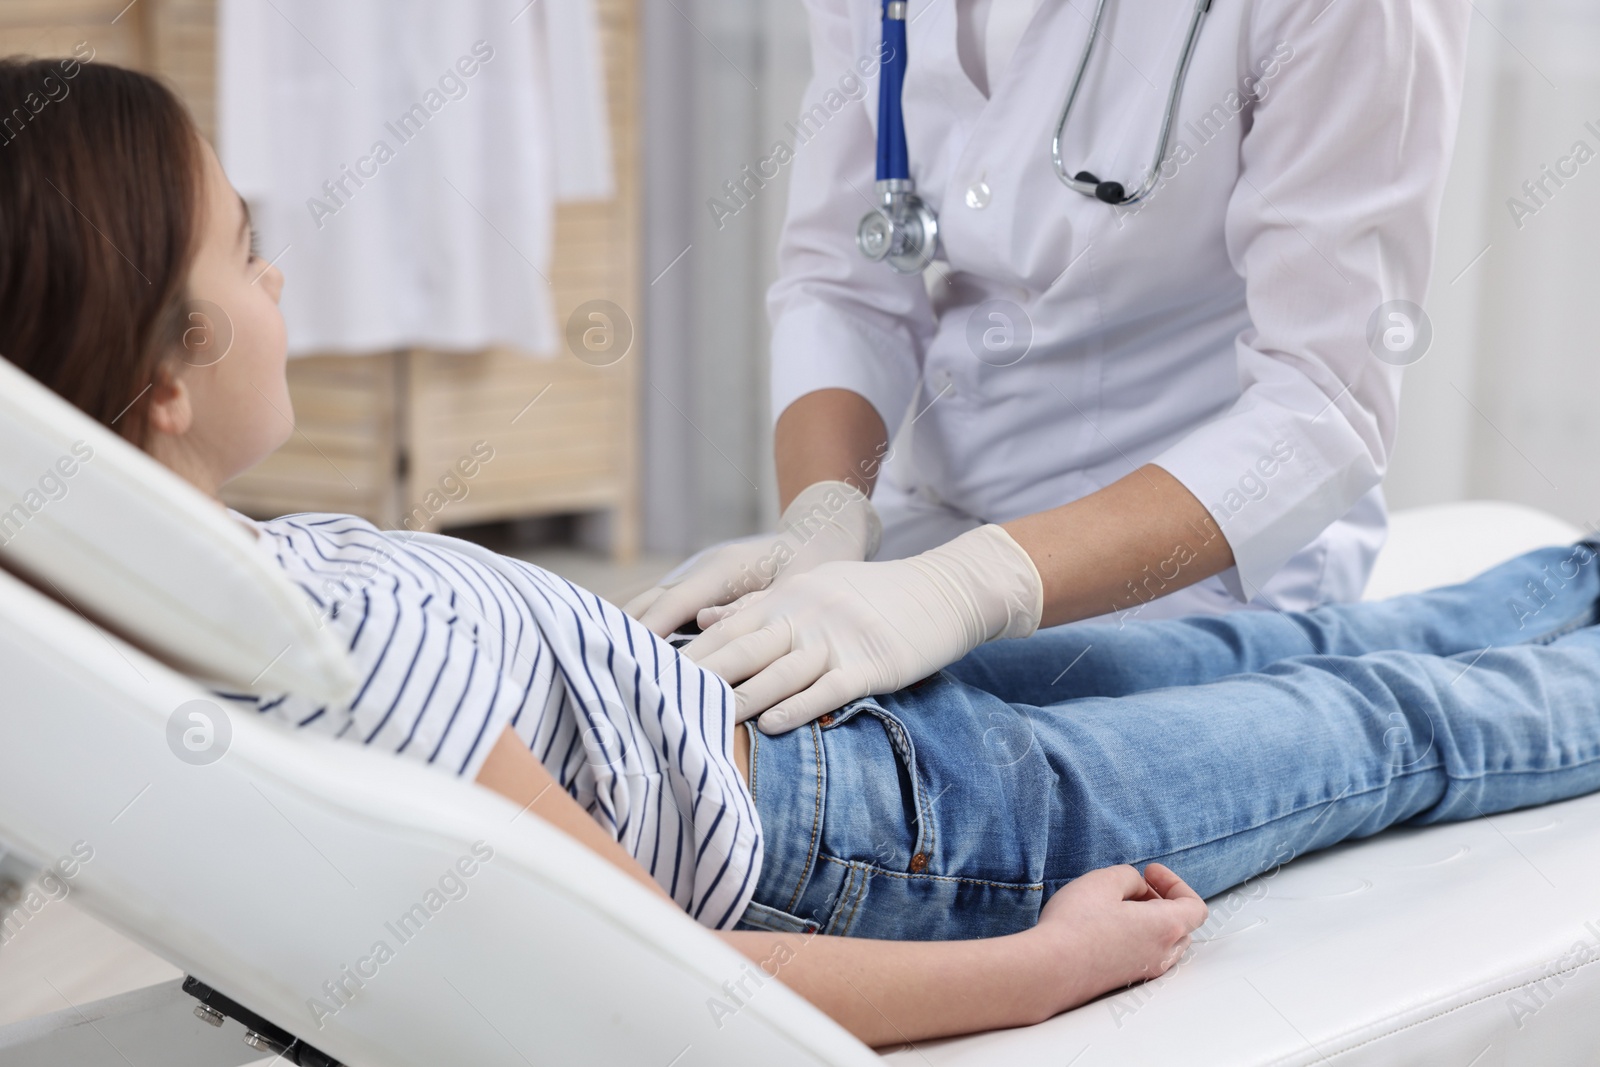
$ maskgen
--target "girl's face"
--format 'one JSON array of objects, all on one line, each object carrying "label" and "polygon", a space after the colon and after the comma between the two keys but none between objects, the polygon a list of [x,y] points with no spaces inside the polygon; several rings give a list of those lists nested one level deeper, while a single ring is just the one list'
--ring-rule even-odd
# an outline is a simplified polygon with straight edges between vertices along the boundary
[{"label": "girl's face", "polygon": [[204,164],[202,229],[188,280],[187,326],[183,345],[165,364],[151,390],[149,453],[209,495],[281,446],[293,432],[293,412],[286,381],[286,333],[278,303],[284,276],[255,255],[246,205],[231,186],[211,146],[202,142]]}]

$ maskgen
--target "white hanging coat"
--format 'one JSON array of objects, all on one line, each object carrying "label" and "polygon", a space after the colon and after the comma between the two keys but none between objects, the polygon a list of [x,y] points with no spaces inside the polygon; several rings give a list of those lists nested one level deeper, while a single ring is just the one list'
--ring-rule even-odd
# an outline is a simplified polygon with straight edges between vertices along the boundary
[{"label": "white hanging coat", "polygon": [[[263,258],[276,261],[287,277],[283,298],[291,354],[338,352],[364,353],[404,347],[465,351],[500,344],[533,354],[553,354],[559,339],[548,282],[556,197],[611,196],[610,152],[596,24],[588,0],[564,0],[555,12],[522,0],[339,0],[224,0],[219,9],[219,135],[222,162],[254,213]],[[563,125],[552,102],[575,120]]]}]

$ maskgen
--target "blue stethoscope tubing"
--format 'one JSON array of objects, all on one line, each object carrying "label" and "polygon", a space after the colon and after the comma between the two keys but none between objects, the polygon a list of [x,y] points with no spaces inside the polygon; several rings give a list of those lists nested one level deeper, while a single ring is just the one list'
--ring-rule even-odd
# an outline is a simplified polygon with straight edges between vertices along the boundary
[{"label": "blue stethoscope tubing", "polygon": [[880,205],[863,216],[857,228],[857,246],[869,260],[885,262],[899,274],[919,274],[931,264],[938,247],[938,218],[932,208],[916,194],[910,172],[901,101],[907,58],[905,0],[885,0],[883,7],[879,81],[879,111],[875,189]]},{"label": "blue stethoscope tubing", "polygon": [[[876,181],[910,180],[908,155],[901,101],[907,59],[905,3],[892,4],[885,0],[881,34]],[[890,13],[891,5],[899,9],[893,18]]]},{"label": "blue stethoscope tubing", "polygon": [[[916,195],[911,177],[901,101],[907,58],[906,33],[906,0],[883,0],[877,143],[876,186],[881,205],[862,219],[857,234],[858,247],[869,260],[885,261],[898,273],[919,273],[931,263],[938,248],[938,220],[933,208]],[[1052,163],[1059,181],[1074,191],[1117,207],[1140,203],[1154,192],[1169,148],[1176,114],[1204,19],[1214,0],[1195,0],[1184,48],[1173,75],[1151,165],[1142,184],[1130,194],[1121,182],[1104,181],[1086,170],[1070,174],[1062,158],[1063,135],[1082,88],[1109,0],[1097,0],[1089,31],[1073,81],[1065,99],[1051,141]]]}]

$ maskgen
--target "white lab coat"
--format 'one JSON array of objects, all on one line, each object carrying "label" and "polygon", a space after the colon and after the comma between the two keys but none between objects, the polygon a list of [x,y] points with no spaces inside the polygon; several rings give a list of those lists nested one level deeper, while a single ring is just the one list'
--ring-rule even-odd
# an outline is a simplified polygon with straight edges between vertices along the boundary
[{"label": "white lab coat", "polygon": [[[1119,209],[1067,190],[1052,170],[1050,139],[1085,39],[1093,0],[1042,0],[1007,66],[988,72],[989,99],[970,82],[957,57],[955,5],[949,0],[910,0],[904,109],[913,178],[941,218],[942,254],[926,285],[859,256],[853,234],[873,192],[876,78],[856,94],[847,75],[879,48],[880,0],[810,0],[814,72],[794,160],[778,281],[771,290],[773,415],[809,391],[843,387],[865,396],[899,437],[875,497],[886,520],[885,555],[911,554],[981,521],[1005,521],[1083,497],[1149,462],[1165,468],[1210,509],[1238,564],[1226,574],[1151,604],[1142,617],[1228,610],[1244,602],[1287,609],[1358,598],[1385,530],[1380,483],[1394,439],[1400,370],[1372,355],[1368,321],[1387,300],[1425,301],[1438,215],[1458,117],[1470,7],[1458,0],[1214,0],[1190,68],[1162,187],[1144,205]],[[1146,172],[1194,0],[1113,0],[1063,147],[1067,164],[1134,187]],[[977,357],[968,330],[976,306],[998,298],[1019,307],[1032,345],[1018,362]]]}]

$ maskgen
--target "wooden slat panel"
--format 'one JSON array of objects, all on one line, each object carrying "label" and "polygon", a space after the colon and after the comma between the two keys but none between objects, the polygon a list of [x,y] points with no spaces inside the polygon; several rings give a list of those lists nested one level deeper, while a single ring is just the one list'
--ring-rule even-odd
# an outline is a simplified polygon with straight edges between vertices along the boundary
[{"label": "wooden slat panel", "polygon": [[215,72],[216,26],[215,0],[141,0],[134,10],[142,17],[148,51],[147,65],[162,74],[188,105],[203,133],[215,139]]},{"label": "wooden slat panel", "polygon": [[284,447],[225,489],[223,499],[246,513],[266,517],[286,512],[310,510],[350,512],[390,525],[398,514],[397,458],[399,448],[396,356],[384,354],[370,357],[319,357],[290,361],[288,373],[290,391],[296,407],[297,432]]},{"label": "wooden slat panel", "polygon": [[419,532],[435,530],[444,527],[468,525],[500,519],[511,509],[515,509],[526,494],[535,494],[549,505],[551,513],[567,513],[619,507],[621,503],[613,489],[577,472],[567,483],[545,482],[503,487],[493,492],[473,492],[465,500],[448,502],[434,510],[421,498],[402,511],[399,526]]},{"label": "wooden slat panel", "polygon": [[442,414],[421,426],[412,426],[413,455],[428,455],[440,448],[455,448],[455,442],[485,440],[498,447],[519,442],[554,440],[568,438],[614,446],[614,440],[597,431],[611,425],[621,405],[616,397],[600,397],[587,402],[551,405],[547,409],[542,399],[513,423],[504,410],[492,414],[464,411],[459,418]]},{"label": "wooden slat panel", "polygon": [[[91,61],[136,67],[142,59],[142,46],[137,23],[111,25],[107,14],[105,21],[96,23],[56,25],[16,24],[8,20],[0,21],[0,55],[27,55],[45,57],[62,57],[87,54],[79,51],[79,43],[86,42],[93,51]],[[8,110],[22,101],[6,101],[4,105]]]},{"label": "wooden slat panel", "polygon": [[[575,435],[567,440],[555,439],[487,442],[493,449],[493,459],[481,465],[473,482],[484,485],[550,480],[579,469],[614,482],[617,459],[614,445]],[[412,459],[417,491],[425,491],[447,476],[452,476],[469,457],[476,442],[463,439],[453,444],[445,443],[436,453]]]},{"label": "wooden slat panel", "polygon": [[119,14],[124,4],[103,0],[8,0],[0,9],[0,25],[67,26],[92,23],[108,23]]},{"label": "wooden slat panel", "polygon": [[570,356],[536,361],[500,351],[476,356],[446,357],[417,353],[411,361],[410,436],[412,451],[407,498],[420,502],[481,441],[494,448],[494,460],[480,466],[470,483],[469,499],[443,510],[435,518],[410,511],[412,529],[527,513],[530,500],[550,510],[616,504],[629,494],[631,457],[621,447],[615,430],[629,408],[619,383],[627,383],[632,376],[615,368],[592,368]]}]

